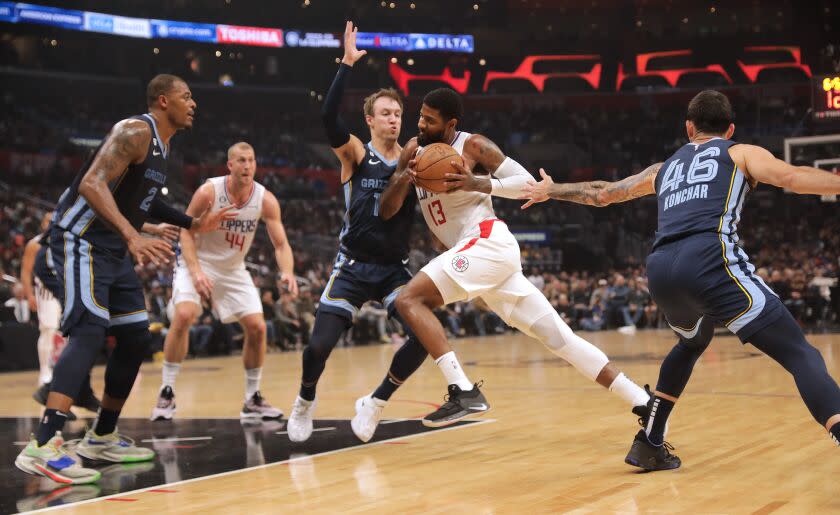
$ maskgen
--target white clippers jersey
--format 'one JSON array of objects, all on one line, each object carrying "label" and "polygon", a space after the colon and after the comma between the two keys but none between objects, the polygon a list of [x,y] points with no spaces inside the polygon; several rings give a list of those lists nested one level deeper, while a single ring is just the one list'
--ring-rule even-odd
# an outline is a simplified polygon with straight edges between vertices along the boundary
[{"label": "white clippers jersey", "polygon": [[[490,195],[478,192],[458,192],[438,194],[416,187],[419,204],[426,222],[433,234],[448,248],[452,248],[460,241],[480,235],[479,223],[484,220],[496,218]],[[471,134],[459,131],[451,145],[459,154],[463,155],[464,144]]]},{"label": "white clippers jersey", "polygon": [[[255,181],[250,196],[244,205],[234,208],[239,213],[235,219],[224,222],[221,230],[196,235],[196,248],[199,261],[222,269],[236,269],[244,267],[244,259],[250,248],[261,216],[262,204],[265,188]],[[232,204],[228,197],[226,185],[227,176],[207,179],[214,186],[214,198],[212,210],[218,210]]]}]

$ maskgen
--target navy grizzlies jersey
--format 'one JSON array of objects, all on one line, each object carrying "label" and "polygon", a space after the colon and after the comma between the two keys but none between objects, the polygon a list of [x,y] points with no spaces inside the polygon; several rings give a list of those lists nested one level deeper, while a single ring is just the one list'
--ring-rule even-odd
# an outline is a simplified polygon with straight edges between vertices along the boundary
[{"label": "navy grizzlies jersey", "polygon": [[[112,181],[109,185],[117,206],[124,217],[139,231],[148,218],[148,212],[152,203],[165,184],[167,175],[167,150],[158,136],[155,121],[151,115],[146,114],[131,117],[148,123],[152,130],[152,136],[145,159],[142,163],[129,165],[118,178]],[[84,165],[69,188],[62,195],[56,210],[55,225],[89,242],[96,247],[119,253],[127,250],[126,244],[120,235],[103,220],[98,217],[88,203],[78,192],[80,182],[92,163],[101,146]]]},{"label": "navy grizzlies jersey", "polygon": [[737,242],[737,226],[745,198],[750,189],[750,184],[742,171],[738,169],[729,154],[728,149],[738,143],[720,138],[715,138],[701,144],[689,143],[685,145],[664,162],[656,178],[655,187],[658,200],[658,226],[654,248],[662,244],[678,240],[697,233],[717,233],[728,236],[733,243]]},{"label": "navy grizzlies jersey", "polygon": [[341,252],[358,261],[380,263],[400,263],[407,259],[417,196],[412,190],[400,210],[389,220],[383,220],[379,215],[379,203],[381,195],[387,186],[390,178],[396,169],[397,161],[387,161],[368,143],[366,147],[367,153],[364,160],[359,164],[351,179],[343,185],[346,211],[340,236]]}]

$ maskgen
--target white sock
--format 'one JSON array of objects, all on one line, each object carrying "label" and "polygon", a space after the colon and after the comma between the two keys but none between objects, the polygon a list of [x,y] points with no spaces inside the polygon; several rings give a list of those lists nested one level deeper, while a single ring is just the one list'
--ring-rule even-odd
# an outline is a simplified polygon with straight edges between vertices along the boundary
[{"label": "white sock", "polygon": [[260,368],[245,369],[246,385],[245,400],[248,401],[260,389],[260,385],[262,370],[261,366]]},{"label": "white sock", "polygon": [[176,379],[179,373],[181,367],[181,363],[171,363],[164,360],[163,364],[162,373],[162,388],[168,386],[174,390],[175,384]]},{"label": "white sock", "polygon": [[609,387],[609,391],[613,392],[634,407],[647,404],[650,398],[646,391],[633,382],[621,372],[615,379]]},{"label": "white sock", "polygon": [[463,391],[468,391],[473,389],[473,384],[468,380],[453,350],[437,358],[435,361],[444,375],[448,384],[456,384]]},{"label": "white sock", "polygon": [[41,331],[37,344],[40,368],[39,381],[39,385],[50,383],[52,379],[53,371],[51,361],[54,336],[56,331],[49,329]]}]

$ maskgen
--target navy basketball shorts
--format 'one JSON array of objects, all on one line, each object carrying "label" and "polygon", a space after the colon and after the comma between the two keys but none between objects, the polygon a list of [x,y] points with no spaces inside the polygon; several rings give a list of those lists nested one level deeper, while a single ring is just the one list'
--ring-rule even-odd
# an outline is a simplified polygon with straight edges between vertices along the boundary
[{"label": "navy basketball shorts", "polygon": [[377,301],[383,304],[391,317],[394,313],[394,302],[400,290],[408,283],[412,276],[402,264],[380,264],[362,263],[349,258],[339,252],[331,276],[320,298],[318,310],[339,315],[351,320],[355,317],[362,305],[368,301]]},{"label": "navy basketball shorts", "polygon": [[647,258],[647,272],[651,296],[665,316],[672,329],[685,338],[692,338],[698,331],[700,318],[709,317],[717,324],[725,326],[745,343],[758,331],[774,321],[785,312],[785,307],[778,297],[755,272],[754,268],[745,252],[737,245],[735,237],[714,233],[701,233],[658,246]]},{"label": "navy basketball shorts", "polygon": [[119,256],[99,248],[71,233],[56,229],[50,232],[49,249],[58,282],[57,298],[62,302],[63,312],[61,331],[68,335],[71,328],[84,323],[99,325],[107,328],[136,329],[147,329],[149,322],[142,286],[135,272],[130,254]]},{"label": "navy basketball shorts", "polygon": [[59,295],[57,292],[61,291],[58,278],[54,271],[54,265],[52,261],[51,253],[46,245],[42,245],[36,255],[33,271],[34,275],[39,279],[46,289],[50,291],[59,300],[63,295]]}]

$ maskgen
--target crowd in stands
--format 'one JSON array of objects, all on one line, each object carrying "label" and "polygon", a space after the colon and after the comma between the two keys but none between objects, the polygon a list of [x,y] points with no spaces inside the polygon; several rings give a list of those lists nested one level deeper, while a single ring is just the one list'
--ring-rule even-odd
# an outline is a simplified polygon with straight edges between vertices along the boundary
[{"label": "crowd in stands", "polygon": [[[219,107],[208,93],[194,130],[173,138],[171,203],[184,207],[195,187],[208,176],[224,172],[225,150],[230,143],[244,138],[257,148],[261,181],[280,198],[283,220],[294,252],[301,293],[296,300],[278,284],[271,242],[260,229],[247,261],[262,296],[271,345],[284,349],[299,348],[307,342],[318,300],[331,272],[344,212],[343,200],[335,188],[339,177],[328,180],[311,172],[336,167],[324,142],[315,106],[304,101],[299,110],[279,113],[266,109],[264,100],[236,94],[230,106]],[[665,327],[663,317],[647,291],[644,264],[656,226],[656,207],[651,198],[603,209],[550,201],[523,211],[517,201],[495,199],[496,212],[515,232],[538,231],[545,237],[541,243],[522,243],[523,266],[529,279],[542,290],[560,315],[575,329],[587,331]],[[468,111],[463,122],[464,129],[485,134],[533,171],[545,165],[557,180],[619,179],[665,157],[685,142],[683,131],[684,104],[652,105],[641,107],[593,107],[579,110],[551,104],[509,111]],[[92,148],[79,146],[71,138],[100,138],[115,120],[138,109],[117,102],[104,111],[84,100],[73,104],[57,95],[48,102],[33,102],[16,86],[2,96],[4,116],[0,118],[0,243],[0,270],[8,279],[0,284],[0,303],[13,296],[11,279],[18,277],[23,244],[38,232],[38,225]],[[775,290],[803,327],[827,328],[840,322],[837,282],[840,253],[840,218],[834,205],[762,188],[746,206],[741,241],[765,281]],[[761,109],[745,100],[738,119],[738,140],[780,146],[780,135],[801,133],[805,106],[764,99]],[[459,303],[439,310],[438,315],[451,336],[495,334],[505,331],[504,323],[478,303]],[[198,325],[191,332],[191,350],[198,355],[231,351],[240,337],[235,327],[220,324],[207,305]],[[146,289],[149,313],[163,332],[168,324],[166,305],[171,294],[172,267],[137,267]],[[399,341],[404,334],[379,305],[371,304],[359,312],[359,322],[345,342]],[[434,254],[422,218],[417,216],[409,268],[416,273]],[[353,130],[363,135],[360,113],[345,114]],[[562,146],[563,152],[534,157],[528,149],[541,151],[554,145]],[[407,113],[403,129],[405,137],[414,134],[415,118]],[[192,166],[199,171],[194,177],[185,172]]]}]

